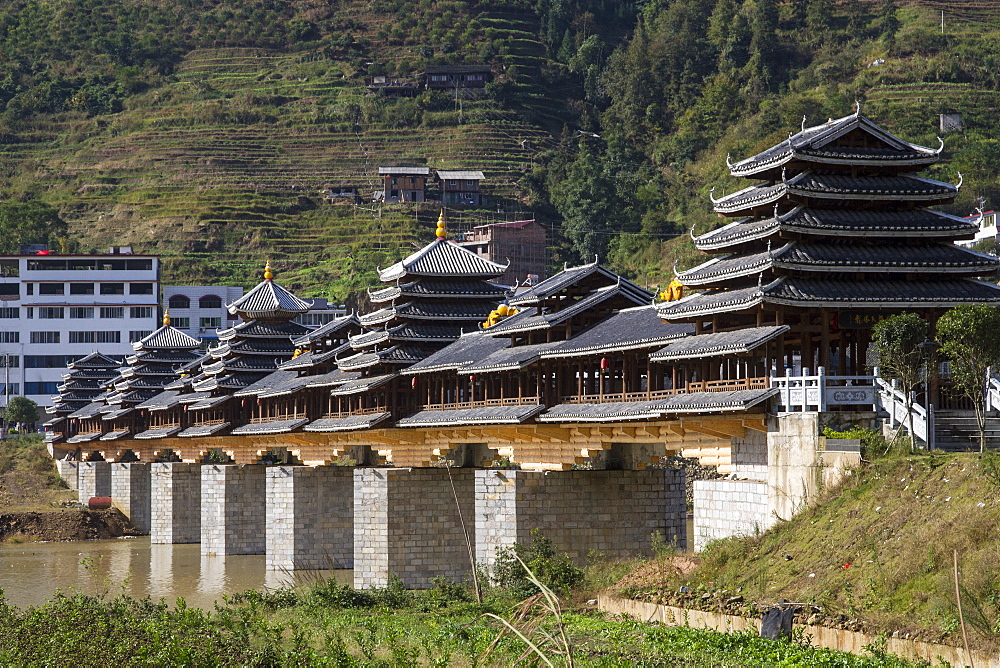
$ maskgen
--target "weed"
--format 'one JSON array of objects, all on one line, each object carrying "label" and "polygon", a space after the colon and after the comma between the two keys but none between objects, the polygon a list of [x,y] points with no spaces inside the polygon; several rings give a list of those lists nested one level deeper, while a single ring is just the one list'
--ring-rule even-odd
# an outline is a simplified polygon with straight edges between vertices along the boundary
[{"label": "weed", "polygon": [[535,582],[535,578],[553,590],[560,593],[567,591],[583,581],[584,573],[580,568],[576,567],[565,553],[557,554],[551,540],[543,536],[539,530],[531,530],[531,542],[527,547],[517,543],[512,547],[498,552],[493,571],[493,584],[520,598],[527,598],[539,592]]}]

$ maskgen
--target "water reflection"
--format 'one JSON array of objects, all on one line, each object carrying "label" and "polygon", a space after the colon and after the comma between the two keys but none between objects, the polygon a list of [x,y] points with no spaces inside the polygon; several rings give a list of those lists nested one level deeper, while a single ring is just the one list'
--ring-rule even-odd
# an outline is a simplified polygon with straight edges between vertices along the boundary
[{"label": "water reflection", "polygon": [[282,572],[266,571],[264,555],[246,555],[223,557],[201,556],[199,544],[179,545],[151,545],[147,536],[125,540],[85,541],[58,543],[29,543],[18,545],[0,544],[0,586],[8,603],[21,607],[43,604],[58,591],[117,594],[124,593],[140,598],[148,596],[155,600],[164,599],[171,604],[181,597],[191,606],[210,608],[225,595],[249,589],[275,588],[332,577],[343,583],[351,583],[351,570]]}]

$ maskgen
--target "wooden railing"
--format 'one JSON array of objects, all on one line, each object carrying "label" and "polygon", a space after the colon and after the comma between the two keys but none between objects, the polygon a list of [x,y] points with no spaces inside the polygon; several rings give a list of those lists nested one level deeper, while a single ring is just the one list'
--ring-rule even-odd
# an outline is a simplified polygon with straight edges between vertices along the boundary
[{"label": "wooden railing", "polygon": [[539,401],[538,397],[521,397],[463,402],[435,404],[429,404],[422,407],[423,410],[452,410],[476,408],[480,407],[495,406],[538,405]]},{"label": "wooden railing", "polygon": [[337,412],[327,413],[322,417],[326,419],[337,419],[360,415],[367,415],[387,412],[389,410],[385,407],[369,407],[371,408],[358,409],[351,411]]},{"label": "wooden railing", "polygon": [[250,420],[251,424],[269,423],[270,422],[300,419],[307,417],[305,411],[300,412],[284,413],[274,416],[255,417]]},{"label": "wooden railing", "polygon": [[643,392],[619,393],[607,393],[583,395],[565,395],[560,398],[560,403],[572,404],[593,403],[608,403],[642,401],[649,401],[666,398],[680,394],[686,394],[698,392],[717,392],[756,389],[767,389],[770,385],[770,377],[696,382],[689,383],[683,388]]}]

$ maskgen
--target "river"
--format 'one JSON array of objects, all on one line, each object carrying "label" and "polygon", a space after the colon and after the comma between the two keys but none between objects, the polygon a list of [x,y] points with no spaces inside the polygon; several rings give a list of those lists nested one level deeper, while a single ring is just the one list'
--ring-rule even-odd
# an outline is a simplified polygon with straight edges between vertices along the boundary
[{"label": "river", "polygon": [[321,571],[266,571],[263,555],[216,557],[201,557],[199,544],[152,545],[148,536],[128,539],[12,544],[0,544],[0,586],[7,602],[21,608],[43,604],[57,592],[107,593],[111,596],[123,593],[140,598],[162,599],[171,604],[182,597],[189,606],[210,609],[226,595],[250,589],[277,588],[334,577],[338,582],[351,583],[351,570]]}]

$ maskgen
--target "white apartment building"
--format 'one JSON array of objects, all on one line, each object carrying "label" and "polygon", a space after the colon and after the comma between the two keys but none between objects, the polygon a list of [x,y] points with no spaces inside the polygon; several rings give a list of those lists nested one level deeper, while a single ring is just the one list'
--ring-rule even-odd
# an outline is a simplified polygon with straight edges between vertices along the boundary
[{"label": "white apartment building", "polygon": [[6,406],[6,396],[26,396],[42,406],[49,406],[69,362],[94,352],[120,359],[133,352],[131,344],[159,327],[159,260],[156,256],[132,255],[129,247],[120,247],[105,255],[0,255],[0,406]]},{"label": "white apartment building", "polygon": [[[169,310],[171,325],[208,344],[214,343],[218,338],[217,330],[236,325],[237,316],[228,313],[227,306],[241,297],[245,293],[243,287],[223,286],[163,286],[163,307]],[[312,310],[297,317],[296,321],[308,327],[318,327],[345,313],[344,307],[329,304],[325,298],[315,298]]]}]

